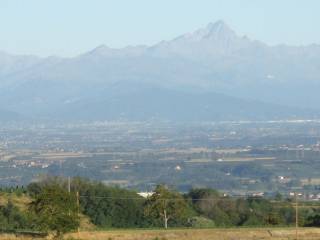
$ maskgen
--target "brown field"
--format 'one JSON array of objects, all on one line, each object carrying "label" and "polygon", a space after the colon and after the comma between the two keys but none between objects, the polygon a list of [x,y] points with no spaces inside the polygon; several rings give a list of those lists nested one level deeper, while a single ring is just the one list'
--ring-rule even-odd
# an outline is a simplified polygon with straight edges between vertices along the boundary
[{"label": "brown field", "polygon": [[305,178],[307,179],[302,179],[300,180],[302,185],[304,186],[305,185],[319,185],[320,183],[320,178]]},{"label": "brown field", "polygon": [[259,161],[276,160],[276,158],[274,157],[263,157],[259,158],[253,157],[235,157],[231,158],[225,158],[224,157],[223,162],[242,162]]},{"label": "brown field", "polygon": [[[234,228],[232,229],[183,229],[161,230],[123,230],[101,231],[82,231],[79,233],[72,233],[65,236],[65,239],[100,240],[174,240],[246,240],[269,240],[273,239],[280,240],[295,240],[295,229],[291,228],[258,228],[238,229]],[[298,240],[320,240],[320,228],[300,228],[298,232]],[[30,240],[36,238],[18,236],[7,234],[0,235],[0,240],[10,240],[19,239]]]},{"label": "brown field", "polygon": [[[156,240],[154,239],[163,240],[188,240],[186,239],[195,240],[255,240],[262,239],[267,240],[271,239],[286,240],[291,240],[295,239],[295,229],[280,229],[282,228],[274,229],[255,229],[252,228],[248,229],[202,229],[166,230],[168,231],[160,230],[146,230],[124,231],[110,231],[82,232],[78,234],[71,234],[70,236],[76,239],[109,240]],[[298,239],[305,240],[309,239],[318,240],[320,239],[320,229],[312,228],[301,228],[298,232]]]},{"label": "brown field", "polygon": [[[269,161],[276,160],[276,158],[274,157],[263,157],[259,158],[253,157],[226,157],[228,158],[224,158],[220,161],[225,162],[244,162],[261,161]],[[184,162],[189,163],[215,163],[218,161],[206,158],[202,158],[204,159],[192,159]]]}]

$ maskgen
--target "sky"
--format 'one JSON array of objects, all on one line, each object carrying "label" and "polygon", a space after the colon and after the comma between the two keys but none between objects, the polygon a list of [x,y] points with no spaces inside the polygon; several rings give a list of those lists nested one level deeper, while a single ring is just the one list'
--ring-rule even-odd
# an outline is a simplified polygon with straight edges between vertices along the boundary
[{"label": "sky", "polygon": [[0,50],[13,54],[32,54],[42,56],[56,55],[70,57],[86,52],[102,44],[115,48],[120,48],[129,45],[151,45],[163,40],[169,40],[184,33],[193,31],[212,22],[223,20],[240,35],[246,35],[250,38],[260,40],[271,45],[281,44],[300,45],[305,45],[313,43],[320,44],[320,0],[315,0],[0,0]]}]

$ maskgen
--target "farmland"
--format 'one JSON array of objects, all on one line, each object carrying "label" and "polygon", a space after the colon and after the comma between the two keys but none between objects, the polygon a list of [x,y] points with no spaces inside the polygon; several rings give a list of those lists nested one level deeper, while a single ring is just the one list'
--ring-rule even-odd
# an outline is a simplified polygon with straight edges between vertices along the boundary
[{"label": "farmland", "polygon": [[263,192],[270,194],[277,192],[287,195],[293,191],[299,191],[307,198],[315,198],[318,193],[318,179],[320,151],[320,123],[316,121],[312,122],[251,122],[193,123],[187,124],[144,122],[99,122],[60,124],[24,124],[20,126],[2,125],[0,129],[0,186],[7,186],[25,185],[45,174],[57,176],[79,176],[101,181],[109,185],[116,185],[131,189],[137,189],[141,191],[150,191],[156,184],[163,183],[176,187],[180,191],[184,192],[193,187],[208,187],[218,189],[229,194],[245,195]]}]

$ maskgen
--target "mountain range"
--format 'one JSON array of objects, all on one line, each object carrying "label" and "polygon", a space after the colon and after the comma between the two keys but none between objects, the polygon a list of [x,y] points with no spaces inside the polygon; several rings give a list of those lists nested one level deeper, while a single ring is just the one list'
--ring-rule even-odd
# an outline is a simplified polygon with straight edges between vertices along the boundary
[{"label": "mountain range", "polygon": [[319,96],[318,91],[320,87],[320,45],[296,46],[279,45],[271,46],[259,41],[252,40],[245,36],[239,36],[222,20],[195,31],[184,34],[169,41],[163,41],[151,46],[129,46],[118,50],[102,45],[88,52],[72,58],[54,57],[41,58],[36,56],[14,55],[0,52],[0,110],[0,115],[21,116],[26,119],[101,120],[156,120],[203,121],[226,120],[256,120],[294,118],[316,118],[320,115]]}]

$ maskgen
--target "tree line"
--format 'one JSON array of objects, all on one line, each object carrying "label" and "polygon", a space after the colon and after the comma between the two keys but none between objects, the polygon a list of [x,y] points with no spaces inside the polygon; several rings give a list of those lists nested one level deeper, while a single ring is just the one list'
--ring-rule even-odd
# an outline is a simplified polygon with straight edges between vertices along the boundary
[{"label": "tree line", "polygon": [[[158,228],[179,227],[202,228],[252,226],[289,226],[295,224],[295,210],[292,199],[284,199],[278,194],[275,199],[269,199],[253,197],[244,198],[226,197],[212,189],[193,189],[184,194],[163,185],[158,185],[151,196],[147,198],[140,197],[137,192],[117,187],[107,186],[101,183],[79,178],[73,178],[69,183],[66,179],[49,177],[37,182],[31,183],[27,187],[7,188],[0,189],[0,199],[7,195],[7,202],[0,201],[0,231],[29,230],[53,233],[58,238],[68,231],[76,231],[80,226],[82,216],[89,218],[91,223],[100,228]],[[299,226],[320,226],[320,210],[314,206],[299,209]],[[19,199],[30,199],[23,205],[17,203]]]}]

